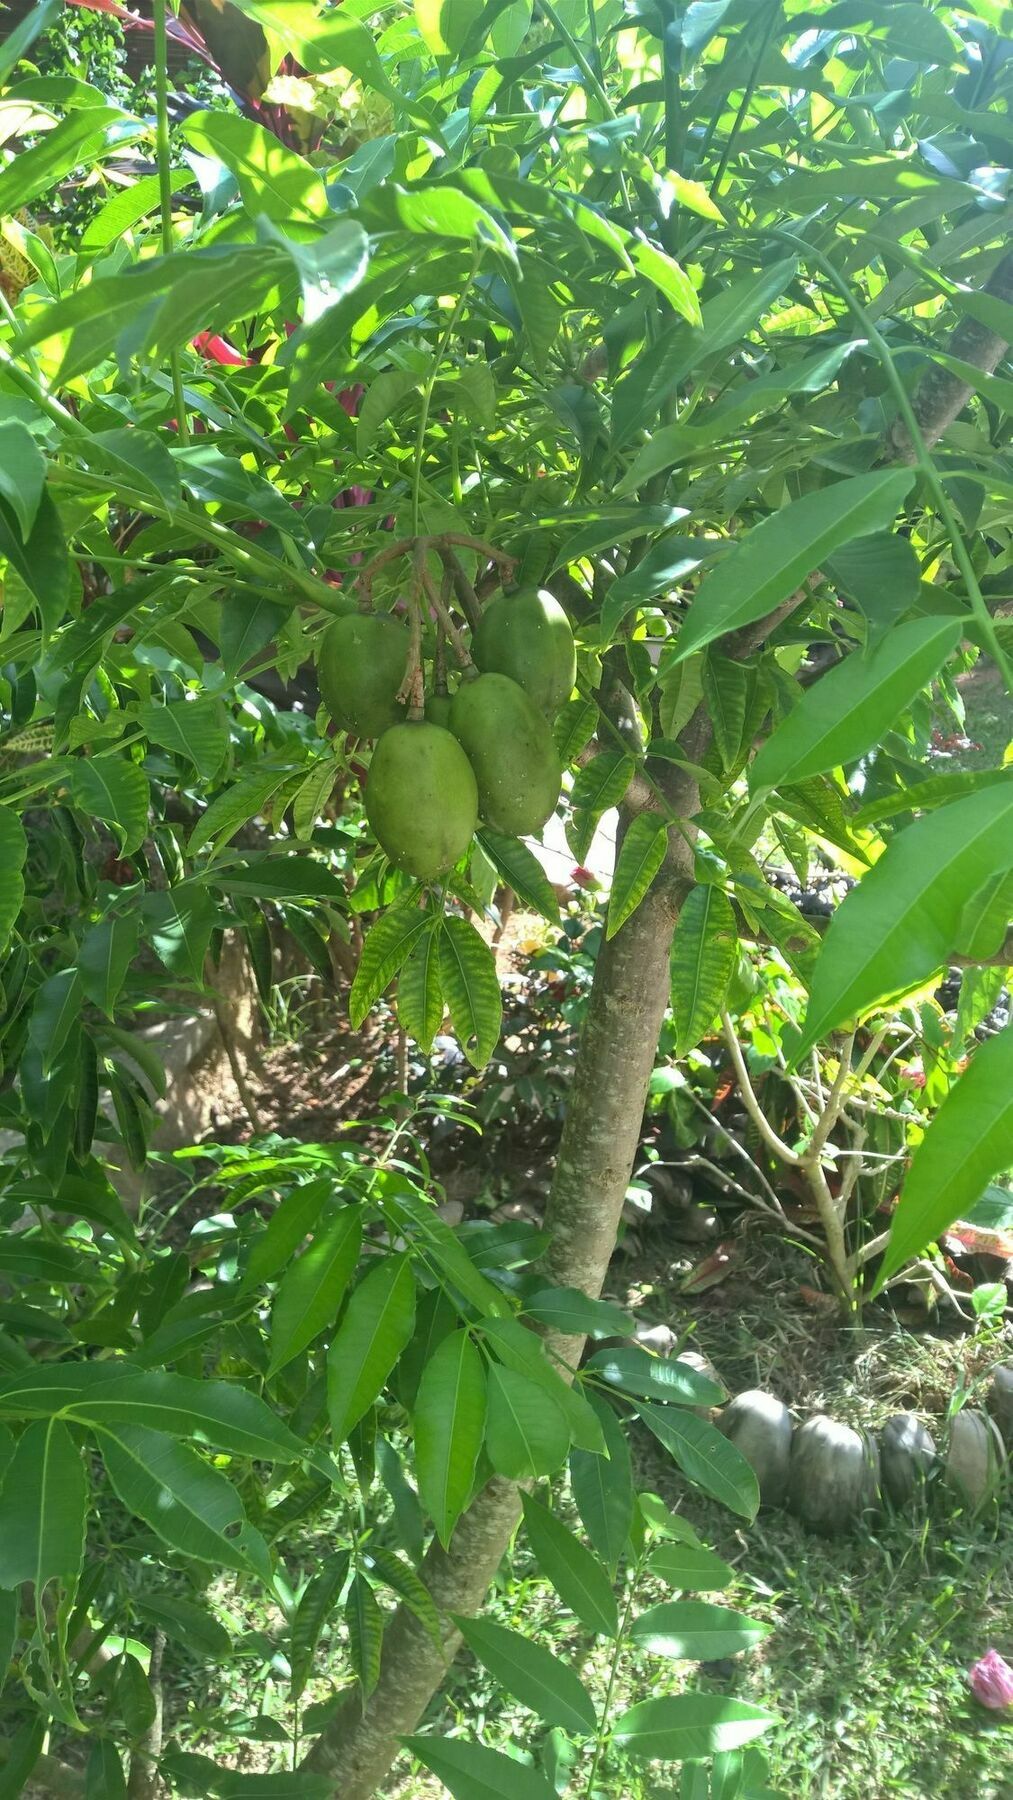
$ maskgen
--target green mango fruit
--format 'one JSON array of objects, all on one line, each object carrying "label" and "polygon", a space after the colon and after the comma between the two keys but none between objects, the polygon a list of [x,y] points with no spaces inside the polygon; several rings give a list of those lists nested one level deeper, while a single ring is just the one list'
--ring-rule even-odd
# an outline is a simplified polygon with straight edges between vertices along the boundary
[{"label": "green mango fruit", "polygon": [[573,634],[565,611],[549,592],[530,588],[511,595],[499,595],[485,610],[473,636],[472,653],[477,666],[484,671],[504,674],[520,685],[539,709],[552,717],[571,695],[576,679],[576,658]]},{"label": "green mango fruit", "polygon": [[357,613],[335,620],[325,632],[320,651],[318,668],[319,684],[324,704],[336,726],[360,737],[373,738],[405,719],[406,708],[396,698],[406,671],[409,643],[408,628],[389,616]]},{"label": "green mango fruit", "polygon": [[546,720],[518,683],[500,673],[487,673],[462,683],[451,704],[451,728],[467,754],[477,781],[481,816],[493,827],[509,835],[520,836],[538,833],[556,807],[562,782],[562,767]]},{"label": "green mango fruit", "polygon": [[392,864],[421,880],[431,880],[451,868],[467,850],[476,829],[478,814],[478,789],[469,760],[454,735],[440,726],[423,721],[412,721],[390,727],[379,739],[372,756],[365,787],[365,809],[372,831]]}]

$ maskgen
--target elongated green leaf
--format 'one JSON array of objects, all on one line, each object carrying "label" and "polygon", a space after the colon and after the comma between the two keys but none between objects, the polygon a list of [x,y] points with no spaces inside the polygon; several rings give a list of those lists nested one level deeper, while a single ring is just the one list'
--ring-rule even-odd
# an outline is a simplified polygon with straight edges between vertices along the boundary
[{"label": "elongated green leaf", "polygon": [[752,788],[777,786],[781,781],[798,781],[857,759],[881,740],[897,718],[938,671],[959,642],[964,630],[963,620],[942,618],[910,621],[885,634],[867,656],[852,653],[805,692],[798,706],[785,718],[761,748],[749,771]]},{"label": "elongated green leaf", "polygon": [[856,832],[871,824],[909,812],[933,810],[965,795],[1010,780],[1009,773],[1003,769],[980,769],[960,770],[915,781],[911,785],[887,793],[869,801],[853,815],[852,823]]},{"label": "elongated green leaf", "polygon": [[48,491],[44,489],[39,498],[28,539],[23,541],[17,517],[6,500],[0,495],[0,550],[37,602],[44,635],[51,636],[62,622],[70,594],[70,560],[60,516]]},{"label": "elongated green leaf", "polygon": [[[539,913],[554,925],[559,923],[559,905],[547,874],[535,855],[523,842],[484,827],[478,834],[478,842],[503,880],[515,893],[523,906]],[[597,710],[592,708],[596,719]]]},{"label": "elongated green leaf", "polygon": [[103,1458],[111,1483],[121,1501],[175,1550],[212,1564],[247,1572],[251,1568],[249,1549],[251,1531],[238,1493],[229,1480],[188,1447],[165,1434],[136,1425],[121,1424],[113,1430],[104,1427],[99,1434]]},{"label": "elongated green leaf", "polygon": [[470,31],[482,12],[481,0],[415,0],[415,20],[419,31],[428,48],[436,55],[455,54],[461,50]]},{"label": "elongated green leaf", "polygon": [[327,1359],[328,1412],[336,1445],[342,1443],[380,1393],[397,1360],[412,1336],[415,1322],[415,1286],[410,1257],[389,1256],[363,1279],[351,1296],[342,1323],[329,1348]]},{"label": "elongated green leaf", "polygon": [[522,1497],[526,1532],[539,1567],[564,1602],[592,1633],[614,1638],[618,1629],[617,1605],[607,1571],[597,1559],[553,1513],[526,1493]]},{"label": "elongated green leaf", "polygon": [[323,178],[310,163],[282,143],[272,131],[246,118],[214,112],[199,112],[190,116],[182,127],[185,138],[198,150],[222,162],[237,179],[243,204],[252,216],[263,215],[285,226],[292,217],[323,218],[329,213]]},{"label": "elongated green leaf", "polygon": [[109,127],[115,127],[117,144],[121,147],[132,136],[140,135],[144,128],[140,121],[131,121],[118,107],[85,107],[70,114],[51,130],[44,133],[32,149],[21,151],[0,173],[0,216],[16,214],[82,162],[93,162],[109,139]]},{"label": "elongated green leaf", "polygon": [[1013,779],[1008,778],[919,819],[894,838],[884,854],[847,897],[833,917],[813,973],[800,1056],[835,1027],[884,999],[917,986],[945,964],[955,949],[964,902],[993,875],[1013,869]]},{"label": "elongated green leaf", "polygon": [[326,1557],[318,1573],[313,1576],[299,1602],[292,1625],[290,1665],[292,1699],[299,1700],[313,1671],[320,1636],[324,1626],[338,1604],[348,1576],[350,1559],[348,1551],[340,1550]]},{"label": "elongated green leaf", "polygon": [[228,747],[228,733],[224,711],[220,702],[214,699],[193,702],[174,702],[164,705],[144,701],[139,709],[139,722],[148,739],[173,753],[184,756],[206,780],[211,780],[221,767]]},{"label": "elongated green leaf", "polygon": [[889,528],[914,481],[911,472],[894,470],[845,479],[782,507],[748,531],[702,582],[679,634],[677,653],[679,660],[727,633],[767,615],[791,595],[834,549],[864,534]]},{"label": "elongated green leaf", "polygon": [[290,762],[281,767],[266,768],[256,765],[245,771],[238,781],[214,798],[192,832],[187,847],[191,855],[211,842],[218,850],[225,844],[245,825],[257,816],[275,792],[297,772]]},{"label": "elongated green leaf", "polygon": [[0,1695],[3,1692],[17,1637],[20,1608],[20,1597],[17,1590],[0,1590]]},{"label": "elongated green leaf", "polygon": [[402,1599],[423,1625],[436,1647],[441,1648],[443,1640],[439,1615],[431,1597],[417,1572],[403,1556],[383,1546],[369,1545],[368,1560],[372,1570],[381,1581]]},{"label": "elongated green leaf", "polygon": [[4,948],[21,911],[25,891],[22,870],[27,854],[27,842],[21,821],[14,812],[7,808],[0,808],[0,951]]},{"label": "elongated green leaf", "polygon": [[241,1285],[241,1291],[246,1291],[270,1279],[288,1264],[315,1226],[332,1189],[326,1178],[296,1186],[285,1196],[270,1219],[264,1232],[253,1244]]},{"label": "elongated green leaf", "polygon": [[192,1378],[164,1372],[125,1372],[123,1363],[90,1362],[43,1365],[0,1380],[0,1416],[14,1419],[47,1418],[61,1411],[81,1422],[117,1426],[122,1422],[136,1423],[177,1436],[200,1439],[225,1452],[266,1460],[290,1461],[305,1453],[305,1448],[258,1395],[237,1384]]},{"label": "elongated green leaf", "polygon": [[606,936],[611,939],[641,903],[664,860],[668,842],[668,825],[663,815],[647,812],[633,819],[622,841],[614,872],[609,901]]},{"label": "elongated green leaf", "polygon": [[500,1474],[516,1480],[550,1475],[557,1471],[565,1459],[570,1443],[570,1433],[566,1417],[547,1392],[524,1374],[494,1362],[488,1369],[488,1407],[486,1429],[486,1450],[493,1468]]},{"label": "elongated green leaf", "polygon": [[704,658],[702,673],[703,694],[712,723],[715,744],[726,769],[733,769],[740,752],[750,695],[750,673],[742,664],[711,651]]},{"label": "elongated green leaf", "polygon": [[87,1488],[82,1456],[67,1427],[56,1419],[29,1425],[20,1437],[0,1488],[0,1590],[18,1587],[22,1582],[33,1582],[38,1594],[51,1580],[76,1581],[83,1560]]},{"label": "elongated green leaf", "polygon": [[991,876],[966,902],[961,911],[957,940],[958,949],[962,955],[986,961],[1002,951],[1013,915],[1013,870]]},{"label": "elongated green leaf", "polygon": [[165,445],[155,434],[131,427],[93,434],[87,444],[87,466],[110,474],[130,489],[151,497],[158,506],[173,508],[179,506],[182,495],[180,477],[173,459]]},{"label": "elongated green leaf", "polygon": [[576,1673],[547,1649],[533,1642],[528,1636],[487,1620],[458,1618],[456,1622],[469,1649],[506,1691],[535,1713],[549,1726],[559,1726],[577,1736],[595,1732],[597,1722],[594,1703]]},{"label": "elongated green leaf", "polygon": [[[594,733],[598,723],[598,708],[595,702],[578,697],[567,701],[557,714],[552,725],[553,737],[564,769],[569,767],[581,750],[587,745]],[[484,834],[480,833],[480,841]]]},{"label": "elongated green leaf", "polygon": [[414,1410],[416,1468],[420,1494],[444,1547],[449,1543],[456,1522],[470,1499],[478,1458],[484,1436],[487,1402],[487,1385],[483,1360],[468,1331],[456,1330],[442,1340],[428,1362],[422,1376]]},{"label": "elongated green leaf", "polygon": [[723,1590],[734,1580],[734,1570],[711,1550],[693,1544],[671,1543],[658,1546],[652,1553],[649,1562],[650,1571],[679,1589],[696,1592]]},{"label": "elongated green leaf", "polygon": [[630,1314],[614,1303],[592,1298],[577,1288],[546,1287],[538,1290],[525,1299],[523,1309],[526,1314],[551,1330],[573,1335],[579,1334],[598,1335],[628,1334],[633,1331],[636,1323]]},{"label": "elongated green leaf", "polygon": [[81,986],[88,999],[108,1016],[112,1016],[128,970],[136,952],[140,921],[136,913],[106,918],[90,928],[82,940],[78,957],[77,968]]},{"label": "elongated green leaf", "polygon": [[693,1407],[718,1405],[728,1397],[723,1387],[678,1357],[662,1358],[633,1345],[597,1350],[584,1366],[595,1373],[596,1378],[616,1390],[662,1402]]},{"label": "elongated green leaf", "polygon": [[592,1390],[589,1395],[602,1427],[608,1456],[593,1454],[576,1447],[571,1449],[569,1463],[572,1494],[583,1526],[594,1549],[614,1576],[629,1541],[634,1512],[634,1493],[630,1453],[625,1434],[613,1408]]},{"label": "elongated green leaf", "polygon": [[345,1605],[345,1619],[348,1635],[348,1647],[352,1665],[359,1680],[364,1700],[374,1691],[380,1674],[383,1639],[383,1615],[370,1586],[360,1572],[353,1577]]},{"label": "elongated green leaf", "polygon": [[966,1218],[994,1176],[1013,1166],[1013,1027],[1009,1027],[976,1049],[970,1065],[954,1084],[917,1148],[892,1221],[889,1241],[874,1292],[911,1258],[918,1255],[957,1219]]},{"label": "elongated green leaf", "polygon": [[383,427],[408,396],[419,392],[419,380],[414,372],[402,370],[388,370],[374,378],[363,397],[356,422],[356,449],[360,456],[366,455],[379,436]]},{"label": "elongated green leaf", "polygon": [[[160,197],[160,178],[156,172],[135,181],[127,188],[117,190],[89,222],[80,241],[80,249],[86,253],[102,250],[119,239],[141,221],[158,212]],[[196,183],[196,175],[184,166],[171,168],[170,174],[174,193]]]},{"label": "elongated green leaf", "polygon": [[640,1647],[653,1653],[692,1661],[711,1661],[738,1654],[753,1647],[769,1634],[771,1627],[734,1610],[700,1601],[661,1602],[638,1615],[631,1623],[630,1636]]},{"label": "elongated green leaf", "polygon": [[82,1003],[82,986],[75,968],[61,970],[44,981],[38,990],[33,1004],[29,1026],[29,1038],[41,1055],[43,1075],[49,1074],[78,1019]]},{"label": "elongated green leaf", "polygon": [[743,1518],[752,1519],[758,1510],[759,1492],[755,1473],[736,1447],[711,1424],[688,1411],[641,1402],[638,1410],[645,1423],[669,1452],[690,1481]]},{"label": "elongated green leaf", "polygon": [[895,532],[887,531],[867,534],[840,548],[824,562],[824,571],[832,584],[856,602],[875,633],[887,630],[918,600],[921,586],[919,559],[910,540]]},{"label": "elongated green leaf", "polygon": [[571,1386],[564,1380],[546,1355],[543,1341],[514,1318],[486,1318],[483,1322],[483,1333],[502,1362],[541,1386],[567,1418],[573,1443],[589,1451],[600,1452],[606,1449],[603,1434],[596,1414],[579,1386]]},{"label": "elongated green leaf", "polygon": [[737,936],[734,912],[724,891],[708,883],[696,886],[684,901],[673,939],[671,954],[671,1000],[677,1035],[677,1054],[683,1055],[700,1041],[721,1009],[737,957]]},{"label": "elongated green leaf", "polygon": [[145,895],[140,907],[144,930],[157,956],[172,974],[187,976],[203,986],[205,960],[212,933],[218,920],[218,909],[212,896],[201,886],[181,884],[166,891],[149,892]]},{"label": "elongated green leaf", "polygon": [[429,1053],[444,1016],[444,1004],[439,965],[439,922],[434,920],[432,929],[422,936],[401,967],[398,978],[397,1005],[399,1023],[416,1041],[425,1053]]},{"label": "elongated green leaf", "polygon": [[94,1743],[90,1752],[85,1777],[84,1800],[127,1800],[127,1787],[119,1754],[113,1743],[108,1739],[99,1738]]},{"label": "elongated green leaf", "polygon": [[119,833],[121,854],[128,855],[142,844],[147,829],[149,790],[147,778],[138,766],[119,758],[105,756],[74,762],[70,783],[72,798],[76,806],[113,827]]},{"label": "elongated green leaf", "polygon": [[349,1017],[354,1029],[361,1025],[373,1004],[397,974],[419,941],[423,933],[432,929],[432,916],[413,903],[391,907],[383,913],[367,934],[349,997]]},{"label": "elongated green leaf", "polygon": [[513,1800],[557,1800],[556,1790],[545,1778],[530,1767],[502,1753],[458,1739],[443,1739],[416,1736],[404,1740],[406,1748],[434,1773],[455,1800],[504,1800],[505,1795]]},{"label": "elongated green leaf", "polygon": [[621,1716],[613,1729],[614,1740],[633,1756],[650,1760],[694,1761],[708,1758],[752,1741],[776,1723],[775,1715],[750,1703],[714,1694],[687,1693],[640,1702]]},{"label": "elongated green leaf", "polygon": [[618,805],[622,799],[636,766],[634,758],[623,751],[607,750],[598,753],[592,760],[579,770],[573,784],[570,798],[573,809],[596,816]]},{"label": "elongated green leaf", "polygon": [[22,541],[28,542],[45,485],[46,469],[44,460],[33,437],[24,424],[17,420],[0,423],[0,494],[7,503],[19,523]]},{"label": "elongated green leaf", "polygon": [[334,1318],[357,1262],[362,1238],[361,1210],[355,1205],[342,1206],[315,1234],[312,1242],[287,1272],[280,1284],[271,1317],[271,1357],[268,1373],[271,1377],[307,1347]]},{"label": "elongated green leaf", "polygon": [[134,1596],[133,1608],[140,1618],[164,1631],[167,1636],[184,1645],[190,1654],[220,1661],[230,1654],[232,1643],[229,1632],[208,1609],[175,1594],[160,1593]]},{"label": "elongated green leaf", "polygon": [[38,36],[49,29],[61,10],[63,0],[38,0],[15,28],[6,34],[0,53],[0,81],[6,81],[8,75],[17,65]]},{"label": "elongated green leaf", "polygon": [[488,1061],[499,1038],[502,1016],[502,1000],[493,953],[472,924],[466,919],[446,917],[439,937],[439,966],[441,983],[461,1049],[476,1068],[482,1069]]}]

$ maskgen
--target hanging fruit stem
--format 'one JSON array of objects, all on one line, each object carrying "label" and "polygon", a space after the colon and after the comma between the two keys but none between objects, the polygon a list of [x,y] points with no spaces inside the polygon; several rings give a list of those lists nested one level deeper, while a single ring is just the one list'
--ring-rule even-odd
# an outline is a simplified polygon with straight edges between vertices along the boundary
[{"label": "hanging fruit stem", "polygon": [[420,552],[417,547],[412,583],[408,603],[409,642],[406,672],[396,697],[399,702],[407,705],[409,721],[419,722],[424,716],[424,683],[422,649],[423,622],[422,613],[422,592],[424,549]]},{"label": "hanging fruit stem", "polygon": [[452,646],[457,660],[463,672],[472,677],[476,672],[472,658],[459,629],[452,617],[449,609],[428,570],[423,566],[421,570],[422,581],[430,604],[436,616]]}]

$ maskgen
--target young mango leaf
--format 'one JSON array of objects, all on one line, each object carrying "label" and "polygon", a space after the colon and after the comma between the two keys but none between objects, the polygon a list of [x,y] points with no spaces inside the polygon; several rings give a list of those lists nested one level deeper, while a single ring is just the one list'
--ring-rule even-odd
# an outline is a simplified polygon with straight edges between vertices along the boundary
[{"label": "young mango leaf", "polygon": [[70,780],[71,797],[75,806],[109,825],[119,834],[121,855],[126,856],[139,847],[146,835],[149,803],[149,784],[141,768],[120,758],[104,756],[74,762]]},{"label": "young mango leaf", "polygon": [[956,946],[964,903],[992,876],[1013,869],[1013,779],[1008,778],[920,818],[898,835],[834,914],[813,973],[802,1041],[794,1056],[798,1060],[833,1029],[886,998],[917,987],[948,961]]},{"label": "young mango leaf", "polygon": [[613,1408],[591,1389],[589,1399],[601,1423],[607,1455],[593,1454],[575,1446],[571,1449],[569,1461],[571,1488],[580,1519],[594,1550],[603,1560],[613,1577],[628,1546],[634,1513],[634,1493],[631,1458],[626,1436]]},{"label": "young mango leaf", "polygon": [[664,861],[668,842],[668,823],[662,814],[647,812],[634,818],[624,836],[616,863],[609,900],[606,933],[607,938],[612,938],[640,904]]},{"label": "young mango leaf", "polygon": [[496,1362],[488,1368],[488,1405],[486,1427],[486,1450],[493,1468],[498,1474],[517,1480],[553,1475],[565,1460],[570,1443],[570,1432],[565,1415],[544,1388],[532,1381],[524,1374]]},{"label": "young mango leaf", "polygon": [[619,1630],[616,1599],[606,1569],[560,1520],[547,1508],[528,1494],[522,1496],[525,1528],[538,1565],[565,1605],[595,1634],[614,1638]]},{"label": "young mango leaf", "polygon": [[883,635],[866,655],[850,654],[809,689],[761,747],[748,773],[752,791],[809,778],[857,759],[882,739],[896,720],[935,675],[959,643],[965,628],[965,620],[945,617],[913,620]]},{"label": "young mango leaf", "polygon": [[[0,1416],[12,1418],[46,1418],[61,1412],[77,1423],[116,1426],[134,1422],[176,1436],[203,1441],[222,1452],[263,1460],[287,1462],[305,1455],[305,1445],[275,1415],[260,1397],[239,1384],[191,1378],[166,1372],[124,1372],[125,1364],[113,1362],[85,1362],[40,1367],[0,1379]],[[66,1247],[49,1244],[49,1251]]]},{"label": "young mango leaf", "polygon": [[516,1759],[478,1744],[467,1743],[461,1740],[416,1736],[403,1739],[406,1748],[435,1775],[455,1800],[502,1800],[506,1794],[513,1800],[558,1800],[556,1790],[544,1777]]},{"label": "young mango leaf", "polygon": [[45,638],[50,638],[62,622],[71,593],[71,567],[63,528],[59,514],[48,490],[44,490],[38,501],[32,526],[27,541],[22,541],[18,520],[7,501],[0,497],[0,552],[36,600]]},{"label": "young mango leaf", "polygon": [[140,921],[136,912],[107,918],[90,928],[82,940],[78,956],[77,970],[81,986],[87,998],[110,1018],[114,1015],[115,1005],[136,952]]},{"label": "young mango leaf", "polygon": [[436,1647],[441,1649],[443,1641],[439,1615],[430,1595],[413,1566],[394,1551],[382,1546],[371,1544],[367,1552],[369,1565],[382,1582],[401,1598],[423,1625]]},{"label": "young mango leaf", "polygon": [[833,550],[855,538],[891,526],[914,480],[912,472],[894,470],[844,479],[780,508],[746,532],[701,584],[679,633],[675,657],[680,660],[729,632],[766,616],[793,594]]},{"label": "young mango leaf", "polygon": [[737,1611],[708,1603],[695,1601],[661,1602],[638,1615],[630,1625],[630,1637],[639,1647],[652,1653],[692,1661],[716,1661],[752,1648],[770,1633],[770,1625],[751,1619]]},{"label": "young mango leaf", "polygon": [[713,728],[714,741],[725,769],[733,769],[740,753],[752,685],[750,671],[741,663],[719,655],[713,649],[704,658],[702,677],[703,695]]},{"label": "young mango leaf", "polygon": [[304,1350],[337,1315],[338,1308],[357,1263],[362,1239],[362,1219],[359,1207],[351,1204],[340,1207],[283,1277],[271,1313],[271,1357],[267,1374],[269,1379]]},{"label": "young mango leaf", "polygon": [[671,1004],[676,1027],[676,1054],[683,1056],[705,1035],[720,1011],[737,961],[738,945],[735,917],[730,901],[721,889],[707,882],[693,888],[683,903],[672,943],[670,968],[671,978]]},{"label": "young mango leaf", "polygon": [[544,1389],[567,1418],[573,1444],[600,1454],[605,1448],[603,1434],[595,1412],[578,1386],[567,1384],[547,1357],[542,1339],[512,1318],[485,1318],[482,1331],[501,1361]]},{"label": "young mango leaf", "polygon": [[468,1060],[479,1070],[486,1065],[499,1039],[502,1017],[502,1000],[493,953],[469,920],[448,917],[443,920],[439,940],[439,967],[441,983],[458,1040]]},{"label": "young mango leaf", "polygon": [[454,1528],[471,1495],[478,1458],[484,1438],[487,1403],[487,1384],[483,1360],[469,1333],[464,1329],[452,1332],[442,1340],[424,1368],[414,1409],[416,1468],[420,1494],[435,1525],[440,1542],[447,1547]]},{"label": "young mango leaf", "polygon": [[600,752],[578,771],[571,790],[570,801],[572,809],[596,817],[620,804],[636,767],[635,759],[624,751],[606,750]]},{"label": "young mango leaf", "polygon": [[592,1698],[576,1673],[551,1652],[520,1632],[486,1620],[459,1617],[455,1621],[469,1649],[500,1685],[549,1726],[558,1726],[574,1735],[582,1736],[593,1733],[598,1725]]},{"label": "young mango leaf", "polygon": [[140,1518],[174,1550],[204,1562],[248,1573],[262,1559],[250,1555],[252,1533],[239,1494],[228,1479],[187,1446],[160,1432],[138,1425],[122,1424],[113,1429],[102,1427],[99,1436],[104,1463],[114,1490],[126,1508]]},{"label": "young mango leaf", "polygon": [[341,1324],[327,1352],[328,1411],[335,1444],[340,1445],[376,1399],[415,1329],[415,1281],[409,1256],[386,1256],[381,1264],[369,1272],[352,1293]]},{"label": "young mango leaf", "polygon": [[666,1358],[653,1355],[637,1346],[621,1346],[596,1351],[587,1361],[585,1369],[593,1371],[596,1377],[615,1390],[665,1403],[693,1407],[718,1405],[728,1398],[727,1393],[720,1385],[678,1357]]},{"label": "young mango leaf", "polygon": [[290,1654],[292,1701],[300,1698],[314,1669],[318,1644],[324,1626],[337,1605],[348,1576],[350,1559],[348,1550],[339,1550],[326,1557],[319,1571],[310,1581],[298,1604],[292,1624]]},{"label": "young mango leaf", "polygon": [[676,1542],[660,1545],[651,1554],[648,1566],[652,1573],[669,1582],[677,1589],[694,1592],[719,1591],[729,1586],[734,1579],[734,1570],[711,1550],[694,1544]]},{"label": "young mango leaf", "polygon": [[1013,1148],[1013,1027],[1009,1027],[977,1048],[967,1070],[957,1079],[917,1148],[892,1221],[889,1240],[873,1292],[880,1291],[885,1281],[937,1239],[955,1220],[966,1218],[994,1176],[1009,1169]]},{"label": "young mango leaf", "polygon": [[635,1327],[633,1316],[614,1303],[592,1298],[577,1288],[547,1287],[539,1289],[523,1301],[523,1312],[551,1330],[571,1335],[582,1334],[597,1336],[631,1333]]},{"label": "young mango leaf", "polygon": [[621,1716],[613,1728],[613,1739],[628,1753],[645,1760],[700,1761],[750,1742],[777,1722],[775,1714],[746,1702],[714,1694],[687,1693],[640,1702]]},{"label": "young mango leaf", "polygon": [[80,1573],[84,1550],[87,1485],[82,1455],[65,1424],[53,1418],[30,1425],[22,1434],[7,1468],[0,1494],[0,1589],[10,1589],[31,1581],[40,1597],[46,1584],[54,1579],[74,1583]]},{"label": "young mango leaf", "polygon": [[364,1700],[374,1691],[380,1675],[383,1640],[383,1615],[370,1585],[359,1572],[353,1578],[345,1604],[345,1621],[348,1634],[348,1646],[351,1662],[359,1681]]},{"label": "young mango leaf", "polygon": [[[523,906],[539,913],[552,924],[559,924],[559,905],[551,883],[541,864],[524,842],[484,827],[478,834],[478,842],[506,885],[514,891]],[[598,710],[592,708],[596,719]]]},{"label": "young mango leaf", "polygon": [[422,935],[402,966],[398,976],[397,1003],[398,1020],[402,1028],[410,1034],[426,1054],[431,1051],[433,1040],[443,1022],[444,1002],[439,963],[439,921],[433,920],[431,930]]},{"label": "young mango leaf", "polygon": [[295,1186],[281,1201],[262,1234],[254,1241],[240,1286],[240,1292],[245,1292],[269,1280],[289,1264],[317,1223],[325,1203],[332,1191],[332,1185],[327,1178]]},{"label": "young mango leaf", "polygon": [[358,967],[349,996],[349,1019],[355,1030],[361,1025],[375,1001],[383,993],[415,948],[424,932],[432,930],[433,922],[430,914],[411,902],[388,908],[371,928],[365,939]]},{"label": "young mango leaf", "polygon": [[738,1449],[710,1423],[688,1411],[641,1402],[638,1409],[644,1422],[672,1456],[689,1480],[740,1516],[750,1520],[755,1517],[759,1504],[759,1491],[755,1474]]},{"label": "young mango leaf", "polygon": [[216,853],[244,826],[257,816],[272,797],[298,770],[287,760],[284,765],[266,768],[258,765],[246,770],[237,782],[214,797],[195,827],[186,846],[191,855],[213,842]]}]

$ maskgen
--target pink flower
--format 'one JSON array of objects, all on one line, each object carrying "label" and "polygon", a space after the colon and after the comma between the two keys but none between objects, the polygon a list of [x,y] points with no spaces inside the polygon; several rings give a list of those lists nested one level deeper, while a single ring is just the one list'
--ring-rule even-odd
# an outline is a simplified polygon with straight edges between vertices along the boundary
[{"label": "pink flower", "polygon": [[969,1673],[969,1681],[974,1694],[981,1704],[993,1710],[1000,1711],[1013,1707],[1013,1670],[995,1649],[989,1649],[983,1658],[973,1666]]}]

